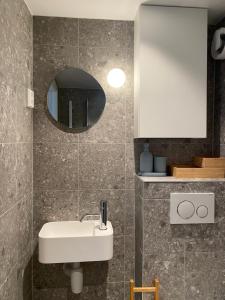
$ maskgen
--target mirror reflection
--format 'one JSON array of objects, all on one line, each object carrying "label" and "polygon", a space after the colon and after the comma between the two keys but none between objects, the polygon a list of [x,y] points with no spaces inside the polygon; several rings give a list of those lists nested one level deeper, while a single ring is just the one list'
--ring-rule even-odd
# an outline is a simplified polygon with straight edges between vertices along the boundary
[{"label": "mirror reflection", "polygon": [[75,68],[69,68],[58,73],[50,85],[47,97],[47,106],[48,112],[55,125],[66,131],[82,131],[86,130],[95,124],[100,117],[104,109],[106,100],[105,94],[101,86],[95,78],[83,70]]}]

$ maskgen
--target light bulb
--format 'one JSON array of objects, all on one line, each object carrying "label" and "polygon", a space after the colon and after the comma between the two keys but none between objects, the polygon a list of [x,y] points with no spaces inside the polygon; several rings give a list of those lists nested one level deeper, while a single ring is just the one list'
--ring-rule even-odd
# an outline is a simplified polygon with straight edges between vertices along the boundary
[{"label": "light bulb", "polygon": [[124,85],[126,78],[125,74],[123,70],[118,68],[114,68],[109,72],[107,76],[107,80],[110,86],[115,87],[113,88],[118,88]]}]

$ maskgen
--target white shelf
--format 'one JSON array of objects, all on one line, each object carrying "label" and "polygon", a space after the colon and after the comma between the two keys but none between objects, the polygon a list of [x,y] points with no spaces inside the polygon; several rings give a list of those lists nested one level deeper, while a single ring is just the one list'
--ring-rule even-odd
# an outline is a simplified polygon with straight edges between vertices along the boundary
[{"label": "white shelf", "polygon": [[179,182],[222,182],[220,181],[225,182],[225,178],[177,178],[172,176],[158,177],[151,177],[141,176],[135,175],[143,182]]}]

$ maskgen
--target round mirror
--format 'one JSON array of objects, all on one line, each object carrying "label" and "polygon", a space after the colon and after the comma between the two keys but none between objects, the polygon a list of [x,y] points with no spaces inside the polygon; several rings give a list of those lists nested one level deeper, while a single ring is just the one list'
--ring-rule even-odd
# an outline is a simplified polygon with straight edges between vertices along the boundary
[{"label": "round mirror", "polygon": [[80,69],[74,68],[68,68],[58,73],[51,83],[49,87],[47,98],[47,109],[50,118],[56,126],[65,131],[80,132],[86,130],[95,124],[100,117],[104,109],[106,100],[105,94],[102,88],[96,79],[86,72]]}]

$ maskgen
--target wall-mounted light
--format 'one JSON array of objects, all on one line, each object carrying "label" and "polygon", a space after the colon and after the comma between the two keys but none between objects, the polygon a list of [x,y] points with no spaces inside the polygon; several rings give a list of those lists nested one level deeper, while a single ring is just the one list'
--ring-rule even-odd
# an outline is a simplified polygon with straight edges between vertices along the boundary
[{"label": "wall-mounted light", "polygon": [[110,86],[115,87],[113,88],[118,88],[123,86],[125,82],[126,78],[125,74],[123,70],[118,68],[111,69],[107,76],[107,80]]}]

